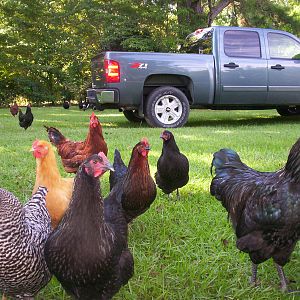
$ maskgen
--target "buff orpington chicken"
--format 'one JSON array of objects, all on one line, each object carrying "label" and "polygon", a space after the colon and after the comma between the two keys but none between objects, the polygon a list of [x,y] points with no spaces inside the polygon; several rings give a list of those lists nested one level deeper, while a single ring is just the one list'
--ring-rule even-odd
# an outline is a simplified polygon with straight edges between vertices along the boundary
[{"label": "buff orpington chicken", "polygon": [[71,198],[74,178],[62,178],[59,171],[56,160],[55,154],[52,146],[49,142],[42,140],[36,140],[33,144],[31,149],[36,160],[36,177],[35,184],[33,190],[34,194],[40,185],[47,187],[49,191],[46,197],[46,205],[50,215],[52,227],[56,228],[68,207]]}]

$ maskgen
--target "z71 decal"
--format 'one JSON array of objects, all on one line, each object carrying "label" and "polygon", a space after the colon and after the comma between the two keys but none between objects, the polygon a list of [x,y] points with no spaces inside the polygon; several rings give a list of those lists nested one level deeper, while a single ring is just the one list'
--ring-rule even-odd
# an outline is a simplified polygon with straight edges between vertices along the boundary
[{"label": "z71 decal", "polygon": [[147,69],[148,65],[147,63],[133,62],[135,63],[132,63],[130,67],[136,69]]}]

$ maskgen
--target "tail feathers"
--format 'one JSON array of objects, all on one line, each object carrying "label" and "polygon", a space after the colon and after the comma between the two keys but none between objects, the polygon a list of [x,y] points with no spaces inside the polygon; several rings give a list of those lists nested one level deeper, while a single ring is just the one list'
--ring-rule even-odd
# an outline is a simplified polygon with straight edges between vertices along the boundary
[{"label": "tail feathers", "polygon": [[126,170],[127,168],[122,159],[121,156],[120,151],[119,153],[118,149],[115,149],[114,155],[114,159],[113,166],[116,170],[116,168],[123,169],[125,166]]},{"label": "tail feathers", "polygon": [[58,145],[65,141],[66,139],[60,132],[59,130],[53,127],[49,127],[44,125],[48,133],[48,135],[50,142],[54,145]]},{"label": "tail feathers", "polygon": [[123,178],[127,172],[127,167],[122,160],[120,152],[116,149],[115,150],[114,155],[114,159],[113,166],[115,171],[114,172],[110,171],[110,175],[109,179],[110,183],[110,190],[112,190],[113,186]]}]

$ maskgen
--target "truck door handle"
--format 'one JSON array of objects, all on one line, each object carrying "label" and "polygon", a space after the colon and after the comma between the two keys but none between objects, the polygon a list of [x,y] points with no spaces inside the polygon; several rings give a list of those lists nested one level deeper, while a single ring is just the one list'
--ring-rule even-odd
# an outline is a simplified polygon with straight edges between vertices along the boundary
[{"label": "truck door handle", "polygon": [[285,67],[279,64],[274,65],[276,66],[271,66],[271,69],[281,70],[286,68]]},{"label": "truck door handle", "polygon": [[232,62],[231,62],[227,64],[224,64],[224,67],[233,68],[233,69],[238,67],[240,66]]}]

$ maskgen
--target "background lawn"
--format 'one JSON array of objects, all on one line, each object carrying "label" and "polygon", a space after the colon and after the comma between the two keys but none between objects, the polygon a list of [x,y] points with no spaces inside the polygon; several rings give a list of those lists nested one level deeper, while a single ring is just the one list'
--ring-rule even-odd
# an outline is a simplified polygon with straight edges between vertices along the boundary
[{"label": "background lawn", "polygon": [[[289,150],[300,136],[300,118],[284,118],[279,116],[275,110],[259,111],[211,111],[193,110],[187,124],[184,128],[172,130],[179,147],[190,160],[190,181],[181,191],[181,200],[176,200],[175,193],[170,200],[159,190],[156,200],[149,210],[130,226],[129,244],[135,259],[135,274],[128,284],[116,295],[115,299],[250,299],[298,299],[300,294],[282,294],[279,289],[279,279],[273,263],[269,261],[259,266],[260,285],[254,289],[249,286],[249,279],[251,272],[251,264],[248,255],[238,251],[235,246],[235,238],[225,211],[221,205],[209,192],[211,179],[210,166],[213,152],[225,147],[235,149],[246,164],[261,171],[276,171],[285,164]],[[0,187],[10,190],[23,201],[29,198],[35,181],[35,160],[29,151],[35,138],[47,140],[47,134],[43,125],[54,126],[61,130],[64,135],[75,140],[83,140],[87,135],[90,111],[79,111],[77,106],[65,111],[62,107],[32,109],[35,118],[32,126],[26,131],[18,126],[18,119],[11,116],[8,109],[0,109]],[[103,112],[96,112],[103,127],[104,136],[109,148],[109,159],[113,161],[113,153],[116,146],[120,151],[126,164],[129,160],[133,146],[144,136],[148,137],[151,147],[149,158],[152,175],[155,173],[157,160],[161,153],[162,141],[159,137],[162,129],[149,127],[145,124],[130,124],[117,110],[108,110]],[[298,244],[285,270],[288,278],[296,282],[290,286],[294,289],[300,289],[300,248]],[[41,291],[37,299],[69,299],[54,278],[46,288]],[[108,174],[105,174],[101,183],[103,196],[108,194]],[[58,162],[62,176],[73,176],[64,172],[58,156]]]}]

